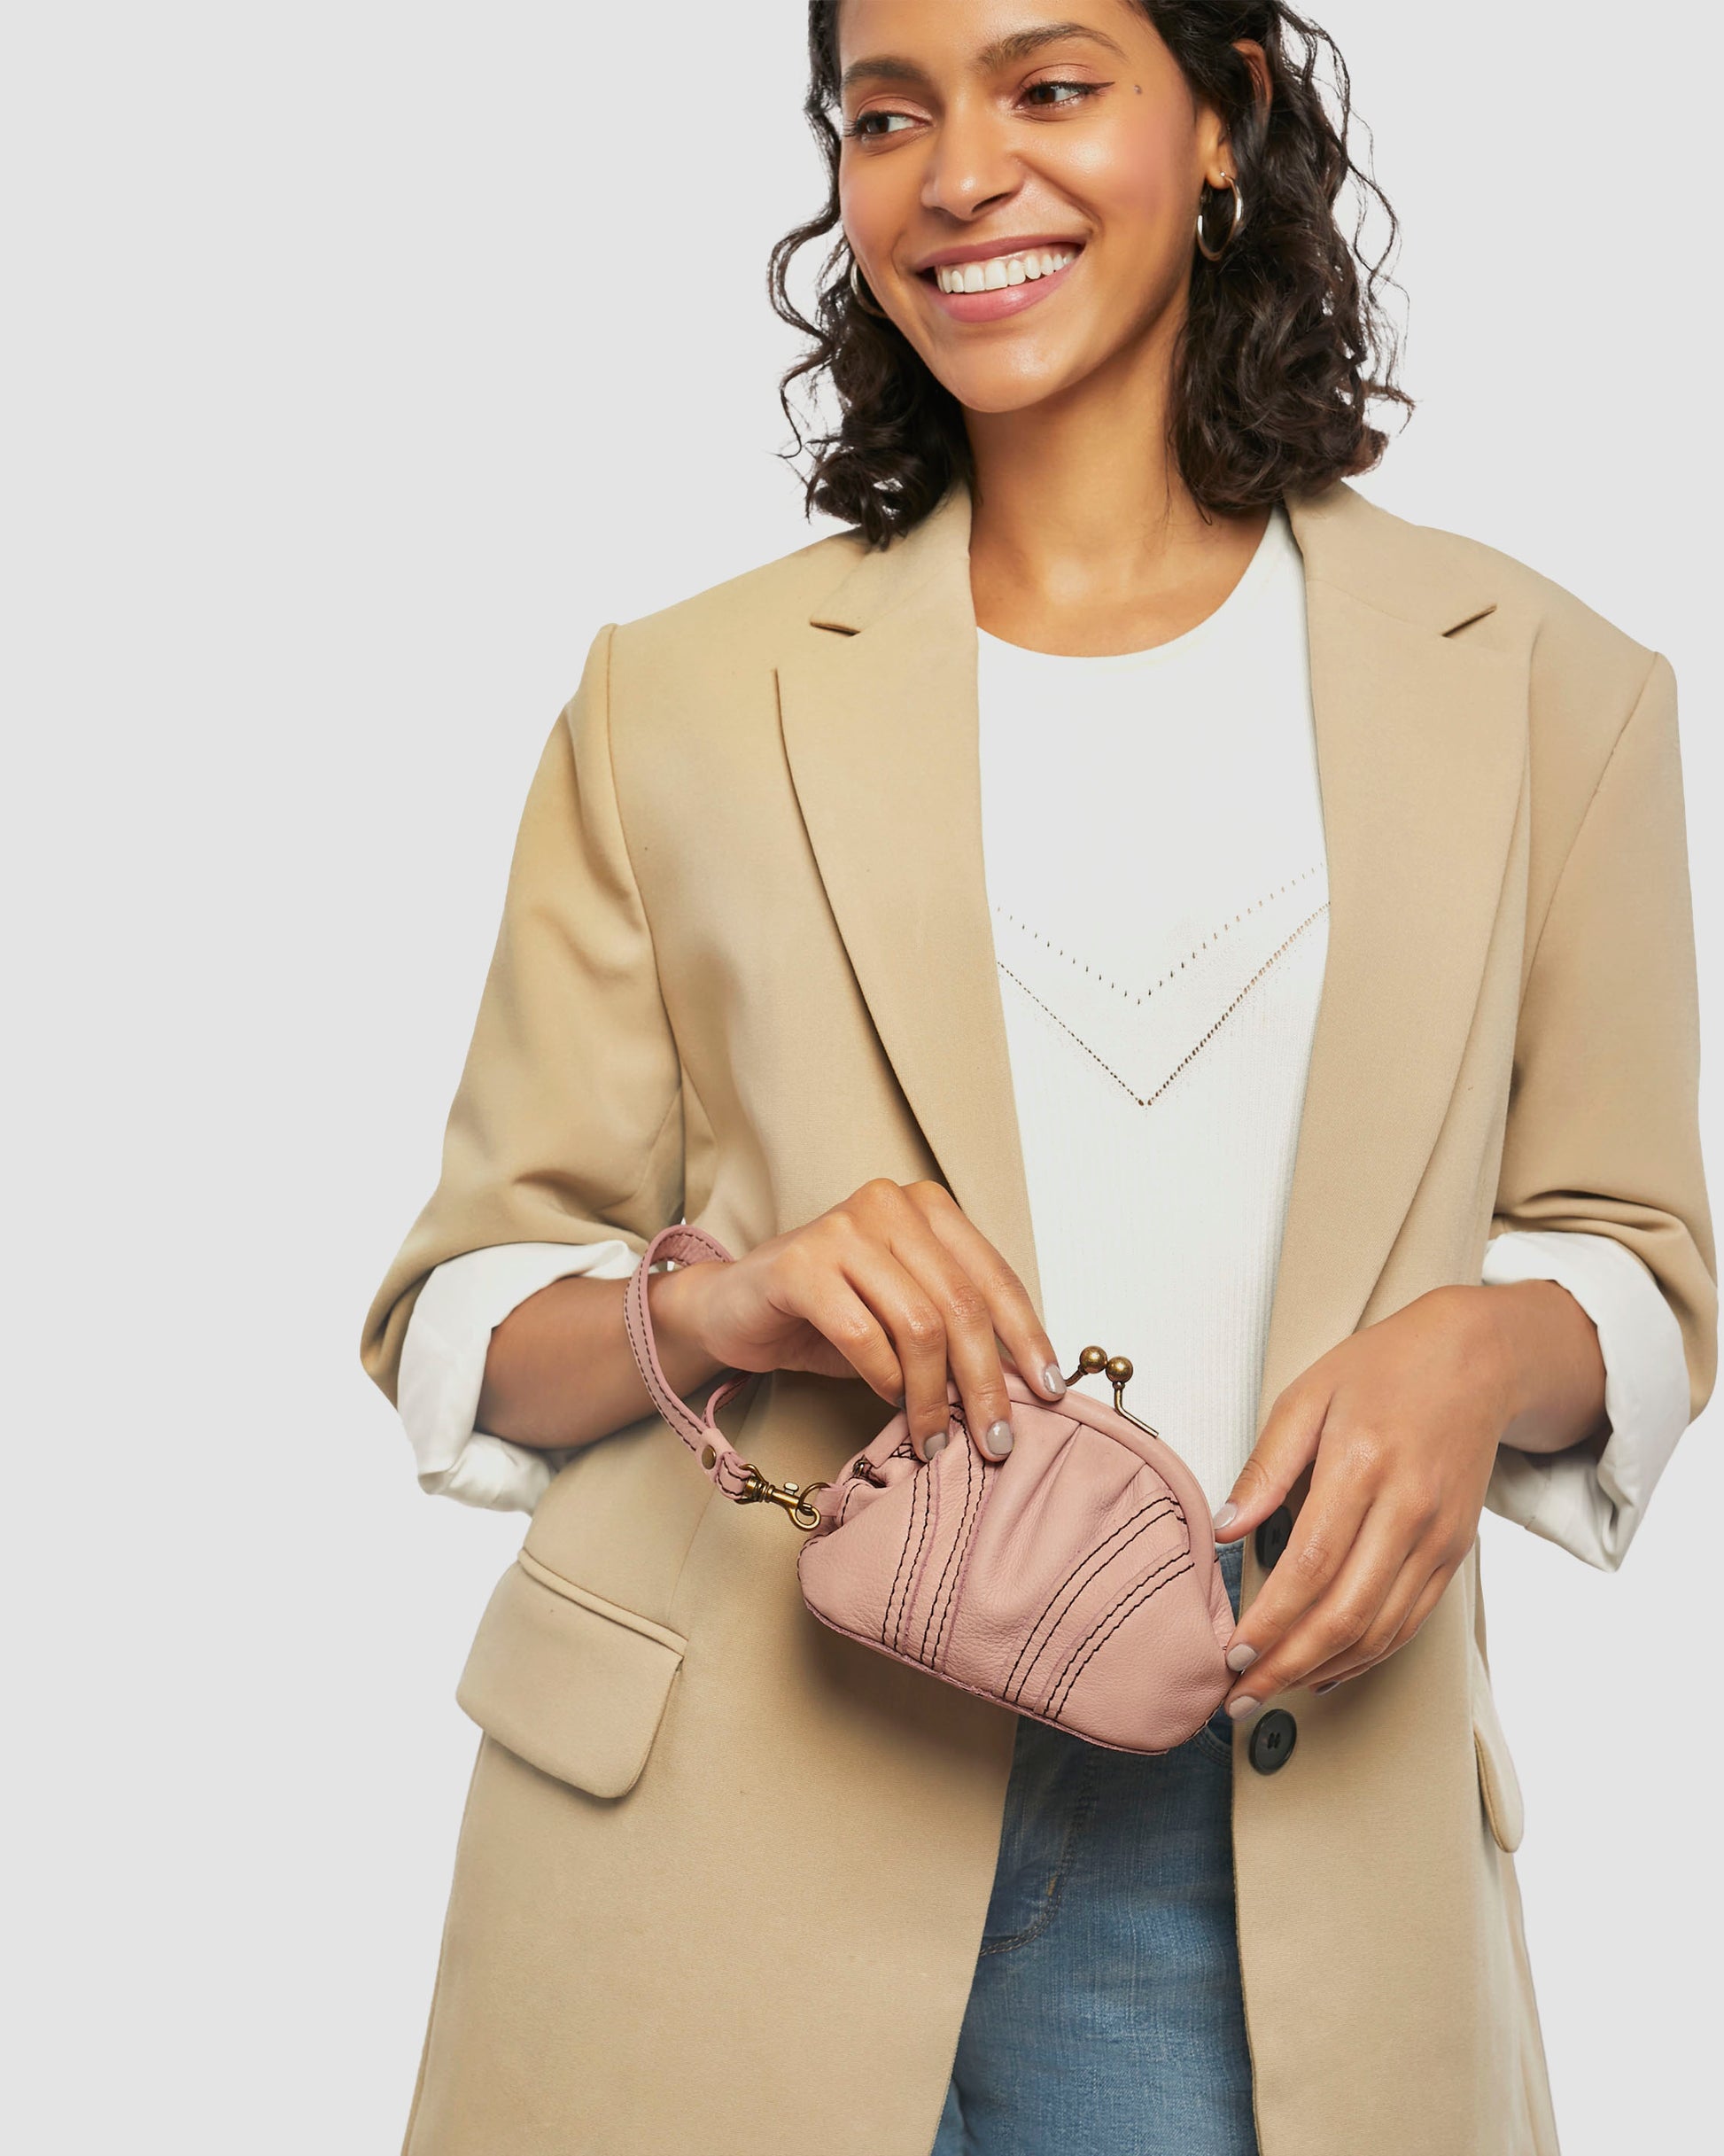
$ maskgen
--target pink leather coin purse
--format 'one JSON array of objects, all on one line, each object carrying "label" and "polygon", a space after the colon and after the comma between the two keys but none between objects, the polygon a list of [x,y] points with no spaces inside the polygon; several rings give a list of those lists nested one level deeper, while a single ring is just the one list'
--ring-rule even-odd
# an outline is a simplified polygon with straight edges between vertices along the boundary
[{"label": "pink leather coin purse", "polygon": [[1114,1389],[1112,1408],[1073,1389],[1055,1405],[1039,1399],[1009,1362],[1004,1366],[1016,1439],[1001,1462],[986,1462],[970,1442],[955,1383],[948,1379],[951,1442],[929,1462],[918,1459],[900,1412],[833,1483],[775,1484],[734,1450],[715,1415],[749,1380],[737,1372],[714,1386],[702,1416],[669,1389],[653,1343],[645,1278],[657,1260],[730,1262],[730,1253],[703,1231],[680,1224],[662,1230],[648,1245],[627,1285],[625,1318],[631,1348],[652,1400],[718,1488],[736,1503],[778,1502],[806,1537],[797,1561],[800,1588],[812,1614],[834,1631],[945,1681],[1105,1747],[1145,1754],[1164,1753],[1189,1739],[1216,1708],[1232,1682],[1223,1654],[1234,1623],[1201,1488],[1178,1453],[1121,1405],[1130,1363],[1087,1347],[1074,1374],[1104,1373]]}]

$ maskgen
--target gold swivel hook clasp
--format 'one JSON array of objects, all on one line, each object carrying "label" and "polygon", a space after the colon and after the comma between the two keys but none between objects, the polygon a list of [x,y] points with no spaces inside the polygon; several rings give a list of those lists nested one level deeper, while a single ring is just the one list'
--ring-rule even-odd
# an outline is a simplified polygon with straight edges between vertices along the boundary
[{"label": "gold swivel hook clasp", "polygon": [[782,1506],[795,1526],[805,1533],[820,1525],[820,1515],[812,1501],[814,1492],[830,1487],[827,1481],[816,1482],[804,1486],[791,1481],[778,1485],[749,1462],[745,1468],[744,1493],[741,1502],[769,1501]]}]

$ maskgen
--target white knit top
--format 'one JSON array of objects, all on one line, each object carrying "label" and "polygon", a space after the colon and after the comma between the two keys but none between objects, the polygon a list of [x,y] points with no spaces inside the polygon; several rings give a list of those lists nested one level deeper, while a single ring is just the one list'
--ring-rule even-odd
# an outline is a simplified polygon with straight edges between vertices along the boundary
[{"label": "white knit top", "polygon": [[[1092,1341],[1137,1365],[1126,1401],[1192,1463],[1212,1505],[1223,1498],[1254,1442],[1257,1392],[1326,948],[1327,879],[1305,623],[1302,557],[1278,509],[1244,576],[1220,609],[1186,634],[1150,650],[1112,658],[1050,657],[979,632],[980,767],[986,879],[1045,1322],[1064,1368]],[[1677,1322],[1646,1266],[1609,1236],[1544,1232],[1501,1234],[1488,1245],[1484,1280],[1557,1279],[1597,1323],[1612,1433],[1603,1454],[1501,1455],[1487,1503],[1597,1566],[1618,1565],[1687,1419],[1688,1380]],[[562,1460],[474,1428],[489,1333],[518,1303],[563,1274],[625,1275],[634,1261],[619,1238],[587,1246],[514,1244],[466,1253],[435,1268],[418,1298],[403,1347],[398,1402],[423,1488],[485,1507],[531,1510]]]},{"label": "white knit top", "polygon": [[[982,829],[986,876],[1046,1325],[1065,1368],[1087,1342],[1130,1356],[1137,1367],[1127,1402],[1176,1446],[1218,1505],[1255,1443],[1258,1383],[1326,947],[1327,876],[1306,646],[1302,557],[1279,510],[1245,574],[1223,605],[1193,630],[1153,650],[1116,658],[1052,658],[981,634],[979,644]],[[1050,809],[1056,809],[1063,843],[1048,846]]]}]

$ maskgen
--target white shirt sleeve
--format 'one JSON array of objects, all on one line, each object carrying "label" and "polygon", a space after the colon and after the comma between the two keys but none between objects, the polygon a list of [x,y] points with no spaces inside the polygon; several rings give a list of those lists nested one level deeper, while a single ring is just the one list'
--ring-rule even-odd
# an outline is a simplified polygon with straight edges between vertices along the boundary
[{"label": "white shirt sleeve", "polygon": [[415,1303],[403,1343],[397,1391],[398,1411],[415,1455],[421,1488],[484,1509],[532,1511],[570,1453],[522,1446],[476,1428],[476,1417],[492,1331],[521,1303],[558,1278],[574,1275],[626,1279],[638,1260],[620,1238],[591,1244],[510,1243],[474,1250],[442,1263],[429,1274]]},{"label": "white shirt sleeve", "polygon": [[1606,1235],[1570,1231],[1516,1231],[1498,1234],[1487,1245],[1482,1276],[1487,1285],[1548,1279],[1567,1288],[1595,1323],[1604,1365],[1609,1437],[1598,1459],[1581,1450],[1540,1456],[1505,1447],[1500,1451],[1486,1498],[1489,1508],[1604,1570],[1619,1568],[1656,1484],[1689,1420],[1689,1376],[1679,1324],[1651,1273],[1627,1246]]}]

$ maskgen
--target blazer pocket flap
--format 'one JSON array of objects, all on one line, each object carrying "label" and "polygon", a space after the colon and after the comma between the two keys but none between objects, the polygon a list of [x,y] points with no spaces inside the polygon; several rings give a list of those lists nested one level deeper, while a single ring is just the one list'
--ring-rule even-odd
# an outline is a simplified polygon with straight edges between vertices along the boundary
[{"label": "blazer pocket flap", "polygon": [[500,1582],[482,1618],[456,1693],[458,1704],[486,1734],[537,1769],[597,1797],[619,1798],[635,1786],[656,1737],[687,1645],[682,1636],[558,1577],[524,1553]]},{"label": "blazer pocket flap", "polygon": [[1521,1790],[1495,1706],[1487,1670],[1475,1651],[1472,1705],[1477,1768],[1482,1802],[1494,1838],[1503,1850],[1512,1852],[1519,1847],[1524,1833],[1524,1808]]}]

